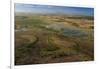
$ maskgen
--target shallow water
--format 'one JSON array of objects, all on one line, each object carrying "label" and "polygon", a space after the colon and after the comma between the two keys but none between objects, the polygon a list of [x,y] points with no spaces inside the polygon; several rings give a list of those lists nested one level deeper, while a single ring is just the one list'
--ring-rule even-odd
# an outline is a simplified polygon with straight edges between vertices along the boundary
[{"label": "shallow water", "polygon": [[84,37],[88,35],[88,33],[84,31],[77,29],[65,28],[63,31],[63,35],[65,36],[78,37]]}]

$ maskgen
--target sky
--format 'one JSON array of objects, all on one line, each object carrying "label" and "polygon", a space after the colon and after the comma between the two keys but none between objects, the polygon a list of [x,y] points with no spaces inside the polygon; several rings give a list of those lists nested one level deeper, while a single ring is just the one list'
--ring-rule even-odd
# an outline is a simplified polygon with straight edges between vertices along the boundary
[{"label": "sky", "polygon": [[79,7],[75,7],[61,6],[56,6],[48,5],[44,5],[30,4],[26,4],[16,3],[15,6],[15,12],[19,12],[30,13],[34,13],[39,14],[37,13],[42,14],[58,14],[71,15],[83,15],[90,16],[94,16],[94,9],[93,8]]}]

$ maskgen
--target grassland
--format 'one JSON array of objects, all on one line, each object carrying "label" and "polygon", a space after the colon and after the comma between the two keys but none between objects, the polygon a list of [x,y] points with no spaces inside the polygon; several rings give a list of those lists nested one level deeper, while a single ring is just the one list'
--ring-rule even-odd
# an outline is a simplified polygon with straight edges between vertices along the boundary
[{"label": "grassland", "polygon": [[91,16],[78,16],[60,15],[34,15],[36,14],[30,15],[31,14],[27,15],[22,14],[20,15],[16,15],[15,18],[15,65],[20,65],[33,64],[37,64],[54,63],[68,62],[83,61],[89,61],[94,60],[94,26],[93,17]]}]

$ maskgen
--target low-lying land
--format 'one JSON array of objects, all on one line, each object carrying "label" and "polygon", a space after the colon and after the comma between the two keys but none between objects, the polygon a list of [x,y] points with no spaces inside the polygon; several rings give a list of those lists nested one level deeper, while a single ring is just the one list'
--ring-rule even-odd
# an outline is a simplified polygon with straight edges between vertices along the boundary
[{"label": "low-lying land", "polygon": [[20,15],[16,15],[15,18],[15,64],[18,65],[35,64],[53,63],[67,62],[82,61],[90,61],[94,59],[94,26],[93,17],[91,16],[78,16],[60,15],[34,15],[36,14],[30,15],[31,14],[27,15],[22,14]]}]

